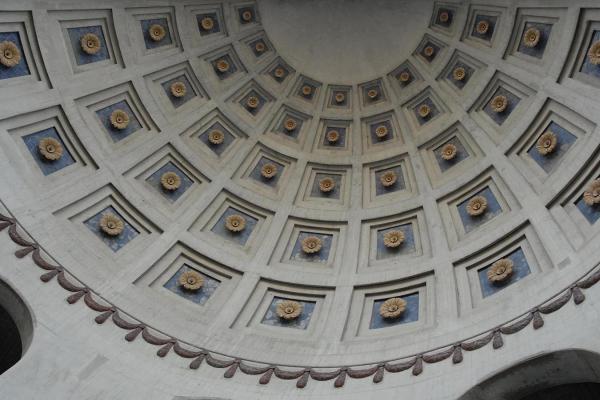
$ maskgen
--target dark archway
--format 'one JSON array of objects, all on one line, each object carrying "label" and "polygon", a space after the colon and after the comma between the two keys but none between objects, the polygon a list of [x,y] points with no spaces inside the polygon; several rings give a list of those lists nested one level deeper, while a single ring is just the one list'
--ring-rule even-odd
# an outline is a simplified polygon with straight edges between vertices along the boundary
[{"label": "dark archway", "polygon": [[480,383],[465,393],[459,400],[568,400],[576,399],[581,400],[600,399],[600,355],[593,352],[576,349],[569,349],[538,356],[524,361],[502,371]]},{"label": "dark archway", "polygon": [[548,388],[526,396],[519,400],[570,400],[574,399],[581,400],[595,400],[600,399],[600,383],[578,383],[576,384],[566,384]]},{"label": "dark archway", "polygon": [[0,375],[16,364],[21,358],[28,348],[32,338],[33,330],[33,323],[30,311],[21,298],[12,288],[2,281],[0,281]]}]

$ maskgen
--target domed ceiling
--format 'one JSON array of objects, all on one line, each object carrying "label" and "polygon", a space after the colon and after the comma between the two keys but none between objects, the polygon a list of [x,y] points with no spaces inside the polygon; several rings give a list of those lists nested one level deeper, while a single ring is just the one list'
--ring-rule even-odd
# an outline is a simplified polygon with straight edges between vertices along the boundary
[{"label": "domed ceiling", "polygon": [[100,2],[28,3],[0,13],[0,88],[4,94],[0,110],[3,226],[19,246],[17,255],[42,268],[44,282],[58,281],[71,308],[85,303],[104,332],[132,342],[146,342],[147,350],[191,368],[221,367],[226,379],[249,374],[262,385],[277,379],[292,380],[301,389],[311,381],[329,380],[339,388],[349,379],[392,380],[401,371],[418,375],[438,361],[460,365],[475,349],[502,348],[507,337],[549,335],[537,329],[567,302],[583,303],[584,291],[600,279],[592,270],[597,261],[600,184],[598,176],[600,57],[600,11],[560,0],[549,6],[498,2],[368,1],[152,2]]}]

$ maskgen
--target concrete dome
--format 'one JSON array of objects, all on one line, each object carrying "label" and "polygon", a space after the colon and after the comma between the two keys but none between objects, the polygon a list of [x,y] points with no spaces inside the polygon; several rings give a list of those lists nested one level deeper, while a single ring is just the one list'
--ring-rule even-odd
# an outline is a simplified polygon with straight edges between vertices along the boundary
[{"label": "concrete dome", "polygon": [[456,1],[201,1],[107,0],[89,1],[5,0],[0,7],[0,177],[0,249],[2,253],[0,308],[10,315],[23,343],[23,358],[0,376],[0,390],[10,398],[85,399],[320,399],[476,399],[521,398],[555,386],[572,384],[600,382],[597,327],[600,197],[599,164],[600,12],[593,1]]}]

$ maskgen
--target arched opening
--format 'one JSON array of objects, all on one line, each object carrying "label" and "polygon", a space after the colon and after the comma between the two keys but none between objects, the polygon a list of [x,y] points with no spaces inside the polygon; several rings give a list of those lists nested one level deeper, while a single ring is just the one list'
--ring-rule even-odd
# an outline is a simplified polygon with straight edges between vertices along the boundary
[{"label": "arched opening", "polygon": [[589,351],[572,349],[560,351],[543,355],[527,360],[502,371],[472,388],[458,400],[566,400],[575,399],[584,400],[600,398],[600,355]]},{"label": "arched opening", "polygon": [[16,364],[21,358],[27,349],[32,339],[33,325],[31,315],[25,304],[18,294],[5,283],[0,280],[0,375]]}]

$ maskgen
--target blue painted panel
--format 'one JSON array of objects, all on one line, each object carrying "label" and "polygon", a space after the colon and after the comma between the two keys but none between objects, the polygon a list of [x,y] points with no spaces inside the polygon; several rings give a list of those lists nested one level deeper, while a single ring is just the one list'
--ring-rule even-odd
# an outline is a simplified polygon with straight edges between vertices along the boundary
[{"label": "blue painted panel", "polygon": [[[375,83],[373,84],[367,85],[362,89],[363,91],[363,97],[365,100],[365,104],[367,105],[371,104],[376,103],[382,100],[385,100],[383,89],[379,83]],[[368,95],[368,91],[373,89],[377,90],[378,94],[374,99],[369,98]]]},{"label": "blue painted panel", "polygon": [[[326,263],[328,260],[331,248],[333,237],[331,234],[324,234],[305,231],[301,231],[299,234],[293,249],[290,259],[298,261],[309,262]],[[319,238],[322,243],[322,247],[320,251],[316,253],[307,254],[302,249],[302,241],[309,236],[314,236]]]},{"label": "blue painted panel", "polygon": [[[44,175],[49,175],[76,162],[69,151],[67,147],[55,128],[53,127],[24,136],[23,137],[24,142],[36,163],[39,167]],[[60,159],[53,161],[47,160],[39,153],[38,144],[41,139],[50,137],[53,138],[60,142],[63,148],[63,153]]]},{"label": "blue painted panel", "polygon": [[[251,49],[253,53],[256,57],[260,57],[266,54],[270,49],[269,45],[261,38],[260,39],[253,41],[249,44]],[[256,49],[256,45],[261,42],[264,46],[265,50],[261,52]]]},{"label": "blue painted panel", "polygon": [[[487,103],[484,108],[484,112],[498,125],[502,125],[518,105],[521,99],[515,95],[511,92],[500,86],[493,95],[489,99]],[[492,99],[499,95],[503,95],[507,97],[508,101],[508,105],[506,109],[502,112],[498,113],[492,110],[490,103]]]},{"label": "blue painted panel", "polygon": [[[103,242],[114,252],[118,251],[137,236],[139,235],[139,232],[132,226],[111,206],[109,206],[97,214],[85,221],[84,224]],[[113,214],[124,220],[124,230],[119,236],[109,236],[102,231],[99,225],[101,218],[106,214]]]},{"label": "blue painted panel", "polygon": [[[279,180],[284,171],[285,167],[284,165],[269,158],[265,157],[261,157],[254,169],[251,172],[249,176],[253,179],[268,186],[273,188],[277,187]],[[274,164],[277,168],[277,173],[273,178],[268,179],[262,176],[261,171],[262,167],[266,164]]]},{"label": "blue painted panel", "polygon": [[[395,77],[398,81],[398,82],[401,87],[405,87],[411,84],[415,79],[414,73],[408,68],[404,68],[396,73]],[[405,82],[400,81],[400,75],[404,72],[408,72],[409,75],[409,79]]]},{"label": "blue painted panel", "polygon": [[[228,207],[210,231],[216,234],[235,243],[244,246],[258,223],[258,219],[250,215],[232,207]],[[231,215],[235,215],[236,214],[240,215],[246,219],[246,225],[245,229],[239,232],[232,232],[227,229],[225,225],[226,218]]]},{"label": "blue painted panel", "polygon": [[594,224],[600,217],[600,205],[596,205],[590,206],[585,203],[582,196],[577,199],[575,203],[576,206],[590,224]]},{"label": "blue painted panel", "polygon": [[[375,172],[375,190],[377,196],[386,194],[391,193],[397,191],[406,189],[406,185],[405,183],[401,165],[391,168]],[[393,171],[396,175],[397,179],[393,185],[386,187],[382,185],[380,178],[384,174],[389,171]]]},{"label": "blue painted panel", "polygon": [[[334,126],[326,126],[324,136],[323,134],[322,144],[327,147],[340,148],[344,148],[346,144],[346,128],[342,127]],[[330,143],[327,139],[327,133],[331,130],[336,130],[339,134],[339,139],[334,143]]]},{"label": "blue painted panel", "polygon": [[[435,24],[446,28],[450,27],[452,23],[454,17],[454,13],[453,10],[446,8],[439,8],[438,13],[435,20]],[[443,12],[447,13],[449,17],[447,21],[441,21],[440,16]]]},{"label": "blue painted panel", "polygon": [[[227,148],[231,143],[233,143],[236,137],[229,132],[220,122],[216,122],[197,137],[202,142],[216,154],[220,156]],[[222,143],[218,144],[214,144],[210,142],[209,137],[210,132],[214,130],[220,130],[224,135],[224,139]]]},{"label": "blue painted panel", "polygon": [[419,293],[414,293],[406,295],[399,296],[407,302],[405,311],[396,319],[388,319],[381,317],[379,311],[382,304],[391,297],[375,300],[372,307],[369,329],[379,329],[408,323],[418,321],[419,317]]},{"label": "blue painted panel", "polygon": [[600,78],[600,65],[595,65],[589,62],[587,55],[588,50],[596,41],[600,41],[600,31],[596,30],[592,33],[592,38],[586,50],[584,60],[580,70],[582,73],[587,74],[596,78]]},{"label": "blue painted panel", "polygon": [[[222,56],[215,59],[211,63],[216,74],[219,79],[223,80],[228,78],[235,74],[238,70],[238,67],[229,54],[226,54]],[[219,71],[217,67],[217,63],[221,60],[225,60],[229,65],[229,69],[223,72]]]},{"label": "blue painted panel", "polygon": [[[428,97],[414,107],[413,111],[417,120],[420,125],[424,125],[439,115],[439,111],[431,99]],[[430,107],[430,114],[425,117],[421,117],[418,112],[419,106],[426,105]]]},{"label": "blue painted panel", "polygon": [[[329,100],[329,106],[332,107],[345,107],[349,105],[348,97],[350,96],[350,92],[347,90],[333,90],[331,94],[331,96]],[[335,98],[337,94],[342,94],[345,96],[343,101],[339,103],[335,100]]]},{"label": "blue painted panel", "polygon": [[513,275],[504,282],[494,283],[490,282],[487,277],[487,272],[493,263],[492,263],[478,271],[478,276],[480,283],[483,297],[489,296],[522,279],[531,273],[531,271],[523,250],[520,248],[503,258],[509,258],[513,263]]},{"label": "blue painted panel", "polygon": [[[203,36],[220,32],[220,23],[218,18],[217,13],[204,13],[202,14],[197,14],[196,17],[197,22],[199,31],[202,37]],[[206,17],[210,17],[213,21],[213,26],[210,30],[206,30],[202,28],[201,24],[202,20]]]},{"label": "blue painted panel", "polygon": [[[377,260],[391,258],[414,253],[416,249],[413,227],[412,222],[383,229],[377,231],[377,245],[376,258]],[[404,232],[405,240],[401,245],[395,248],[389,248],[384,245],[384,236],[387,232],[397,230]]]},{"label": "blue painted panel", "polygon": [[[266,99],[257,92],[254,90],[252,90],[245,96],[243,98],[239,103],[244,109],[252,115],[255,116],[257,115],[267,102]],[[249,97],[254,97],[258,98],[259,102],[257,107],[255,108],[251,108],[247,106],[247,101]]]},{"label": "blue painted panel", "polygon": [[[124,100],[99,110],[96,113],[102,124],[114,143],[117,142],[140,130],[142,127],[126,100]],[[124,129],[120,130],[113,127],[110,120],[110,117],[113,111],[117,110],[118,108],[126,112],[129,116],[130,120],[128,126]]]},{"label": "blue painted panel", "polygon": [[12,78],[21,76],[30,75],[30,72],[19,32],[0,32],[0,42],[7,41],[14,43],[19,50],[21,57],[21,59],[19,63],[13,67],[7,67],[1,64],[0,65],[0,80]]},{"label": "blue painted panel", "polygon": [[[157,48],[163,46],[172,44],[172,40],[171,35],[168,24],[167,18],[156,18],[154,19],[141,20],[140,22],[146,48],[147,49],[152,49]],[[163,27],[165,31],[165,36],[162,40],[158,41],[152,40],[149,33],[149,28],[153,25],[159,25]]]},{"label": "blue painted panel", "polygon": [[[283,135],[290,138],[297,139],[302,128],[304,121],[301,119],[291,115],[286,114],[279,125],[277,129],[278,132]],[[284,126],[287,119],[291,119],[295,121],[297,126],[291,131],[286,130]]]},{"label": "blue painted panel", "polygon": [[[312,101],[312,100],[315,95],[317,88],[318,87],[308,82],[303,82],[299,87],[297,93],[298,96],[307,100]],[[305,95],[302,91],[302,87],[307,86],[312,89],[310,93],[311,94]]]},{"label": "blue painted panel", "polygon": [[266,325],[298,329],[304,330],[308,328],[310,321],[316,305],[316,302],[294,300],[300,303],[303,307],[302,312],[298,318],[291,320],[285,320],[278,317],[276,310],[279,302],[286,300],[293,300],[275,296],[277,297],[274,297],[265,314],[261,322],[261,323]]},{"label": "blue painted panel", "polygon": [[[436,160],[442,172],[444,172],[456,165],[462,161],[470,157],[470,155],[458,137],[454,137],[449,140],[445,142],[433,150]],[[441,151],[445,145],[451,143],[457,148],[457,152],[454,158],[450,160],[444,160],[441,156]]]},{"label": "blue painted panel", "polygon": [[[447,81],[448,80],[455,86],[459,89],[463,89],[467,84],[472,76],[475,70],[468,65],[458,60],[450,70],[446,76]],[[459,67],[464,68],[465,72],[465,76],[463,80],[455,80],[453,77],[453,71]]]},{"label": "blue painted panel", "polygon": [[[474,194],[457,206],[460,217],[466,233],[468,233],[494,218],[502,213],[502,209],[496,198],[490,188],[486,186],[486,188]],[[485,197],[487,201],[487,208],[485,212],[478,216],[470,216],[466,209],[469,200],[478,195]]]},{"label": "blue painted panel", "polygon": [[[337,174],[317,173],[315,176],[312,186],[310,194],[311,197],[321,198],[328,199],[340,199],[342,191],[341,185],[342,179],[342,175]],[[335,187],[329,192],[322,192],[319,187],[319,181],[327,177],[332,178],[335,183]]]},{"label": "blue painted panel", "polygon": [[[197,97],[197,94],[194,88],[185,75],[181,75],[165,82],[161,85],[174,107],[177,108],[183,105],[193,98]],[[186,87],[186,94],[182,97],[176,97],[172,95],[170,87],[174,82],[182,82]]]},{"label": "blue painted panel", "polygon": [[[425,43],[420,52],[420,54],[423,58],[429,62],[432,62],[437,56],[440,50],[440,47],[433,43],[429,41]],[[427,56],[425,53],[425,48],[426,48],[431,46],[434,50],[431,56]]]},{"label": "blue painted panel", "polygon": [[551,122],[544,132],[549,131],[553,132],[557,138],[557,146],[553,152],[545,156],[541,155],[536,148],[536,143],[534,142],[532,146],[528,149],[527,154],[541,167],[549,174],[560,162],[560,161],[567,152],[569,148],[573,145],[577,138],[563,127],[554,122]]},{"label": "blue painted panel", "polygon": [[[108,51],[106,42],[102,26],[98,25],[96,26],[92,26],[72,28],[68,28],[67,30],[74,56],[77,65],[84,65],[109,59],[110,55]],[[81,47],[81,38],[88,33],[96,34],[100,40],[100,50],[95,54],[88,54],[83,51]]]},{"label": "blue painted panel", "polygon": [[[163,196],[170,201],[173,202],[177,201],[194,183],[186,174],[171,162],[170,161],[164,165],[146,179],[146,181],[153,187]],[[161,183],[161,178],[163,174],[168,172],[175,172],[181,179],[181,184],[179,188],[173,191],[164,189]]]},{"label": "blue painted panel", "polygon": [[[221,282],[193,268],[186,264],[185,264],[162,286],[165,288],[185,299],[193,302],[197,304],[204,305],[217,289]],[[198,273],[204,278],[204,285],[199,289],[194,291],[183,288],[178,282],[181,275],[185,272],[192,270]]]},{"label": "blue painted panel", "polygon": [[[475,19],[473,27],[471,32],[471,36],[487,41],[491,41],[496,26],[497,20],[497,16],[481,15],[477,15]],[[477,26],[479,22],[485,20],[489,22],[489,27],[487,32],[483,34],[477,33]]]},{"label": "blue painted panel", "polygon": [[[240,7],[238,10],[238,14],[239,20],[241,24],[248,24],[256,22],[256,12],[253,6],[249,6],[245,7]],[[243,20],[242,16],[245,11],[249,11],[252,13],[252,17],[249,21]]]},{"label": "blue painted panel", "polygon": [[[380,122],[371,123],[369,126],[369,131],[372,143],[375,144],[384,142],[392,139],[395,135],[395,133],[390,120],[378,121]],[[388,135],[383,138],[378,138],[376,134],[376,128],[382,125],[388,129]]]},{"label": "blue painted panel", "polygon": [[528,47],[523,44],[523,37],[522,34],[519,38],[520,42],[517,51],[527,55],[541,59],[543,56],[546,47],[550,37],[551,31],[553,26],[552,24],[548,24],[531,22],[527,22],[524,27],[523,34],[530,28],[534,27],[539,30],[540,34],[540,38],[538,44],[534,47]]}]

